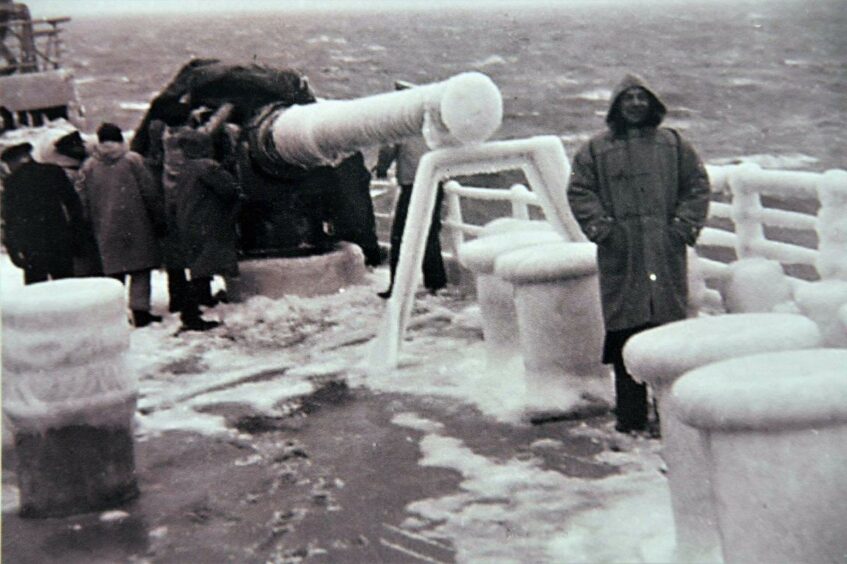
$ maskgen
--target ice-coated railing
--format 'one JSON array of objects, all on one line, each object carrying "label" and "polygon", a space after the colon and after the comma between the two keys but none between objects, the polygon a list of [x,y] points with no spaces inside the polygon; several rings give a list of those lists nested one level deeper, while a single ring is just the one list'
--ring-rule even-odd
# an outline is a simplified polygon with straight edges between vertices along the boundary
[{"label": "ice-coated railing", "polygon": [[455,177],[486,173],[496,173],[508,170],[520,170],[543,206],[547,220],[565,241],[584,241],[585,237],[569,210],[565,189],[570,173],[570,165],[560,140],[553,136],[539,136],[527,139],[470,144],[466,146],[433,150],[423,155],[416,171],[392,294],[386,305],[382,326],[371,349],[367,364],[376,369],[393,368],[397,366],[400,347],[411,313],[428,231],[435,206],[438,185]]},{"label": "ice-coated railing", "polygon": [[[709,286],[705,298],[705,305],[720,307],[721,297],[715,287],[727,274],[730,262],[737,259],[760,257],[776,260],[788,269],[789,281],[798,286],[814,278],[847,280],[847,171],[838,169],[820,173],[800,171],[766,170],[751,162],[739,165],[707,165],[712,191],[716,196],[710,205],[708,226],[703,230],[698,241],[699,267]],[[484,187],[469,187],[452,180],[445,184],[446,216],[443,222],[452,257],[467,237],[476,237],[483,227],[463,221],[462,199],[510,202],[512,218],[530,219],[530,207],[536,207],[543,215],[543,207],[536,194],[519,183],[507,190]],[[790,265],[808,266],[806,275],[794,273]],[[390,183],[382,183],[386,194],[392,194]],[[390,219],[390,214],[381,214],[381,220]]]},{"label": "ice-coated railing", "polygon": [[[822,173],[763,169],[751,162],[740,165],[707,166],[713,193],[725,195],[729,202],[715,201],[710,203],[709,224],[702,232],[697,244],[698,254],[707,255],[709,248],[729,250],[733,254],[717,259],[700,256],[699,265],[706,281],[718,282],[726,276],[729,262],[735,259],[761,257],[778,261],[786,270],[789,281],[797,287],[817,278],[847,280],[847,170],[832,170]],[[720,305],[720,295],[712,288],[706,297],[707,304]],[[805,274],[797,274],[792,267],[798,265],[810,266]]]}]

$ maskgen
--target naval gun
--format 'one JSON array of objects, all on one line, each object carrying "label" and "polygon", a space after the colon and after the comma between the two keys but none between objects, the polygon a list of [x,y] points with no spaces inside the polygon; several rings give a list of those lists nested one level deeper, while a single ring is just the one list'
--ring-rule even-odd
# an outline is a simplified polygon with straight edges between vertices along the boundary
[{"label": "naval gun", "polygon": [[338,240],[354,242],[362,248],[367,265],[381,262],[369,189],[370,174],[365,165],[362,149],[393,143],[422,134],[431,148],[483,142],[499,127],[502,117],[502,102],[498,88],[487,76],[479,73],[463,73],[444,81],[352,100],[318,100],[304,74],[290,69],[275,69],[260,65],[231,65],[218,60],[200,59],[188,62],[153,101],[134,135],[131,148],[149,158],[158,149],[156,121],[168,127],[187,127],[202,112],[220,116],[219,109],[226,105],[226,127],[214,128],[221,133],[215,141],[216,157],[239,178],[244,194],[239,218],[240,254],[245,258],[302,256],[327,252]]}]

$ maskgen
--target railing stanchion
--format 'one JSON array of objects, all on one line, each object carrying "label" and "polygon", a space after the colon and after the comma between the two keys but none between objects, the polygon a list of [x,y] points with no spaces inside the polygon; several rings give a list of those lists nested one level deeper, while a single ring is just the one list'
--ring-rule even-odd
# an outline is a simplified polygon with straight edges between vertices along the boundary
[{"label": "railing stanchion", "polygon": [[[457,181],[451,180],[446,183],[444,187],[447,203],[447,216],[456,226],[464,224],[461,208],[461,203],[460,196],[455,190],[461,186]],[[458,257],[458,251],[460,247],[464,242],[464,231],[459,227],[449,226],[450,231],[449,236],[451,247],[451,251],[454,257]]]},{"label": "railing stanchion", "polygon": [[526,197],[529,193],[527,187],[521,184],[514,184],[510,189],[511,197],[512,214],[515,219],[528,220],[530,219]]}]

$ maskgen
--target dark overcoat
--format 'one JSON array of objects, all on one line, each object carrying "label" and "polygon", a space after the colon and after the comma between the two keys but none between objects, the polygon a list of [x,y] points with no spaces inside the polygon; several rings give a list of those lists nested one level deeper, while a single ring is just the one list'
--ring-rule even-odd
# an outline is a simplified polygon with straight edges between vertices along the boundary
[{"label": "dark overcoat", "polygon": [[[660,324],[686,318],[687,285],[686,245],[694,245],[708,213],[709,185],[705,168],[692,146],[673,130],[650,126],[629,132],[607,131],[595,136],[578,151],[574,158],[568,194],[573,213],[587,237],[598,245],[598,261],[602,308],[607,331],[616,331],[648,324]],[[659,121],[664,114],[664,106],[652,90],[636,77],[628,76],[615,90],[610,109],[610,117],[621,93],[631,86],[643,86],[655,99],[660,112]]]},{"label": "dark overcoat", "polygon": [[52,264],[54,256],[61,260],[67,260],[78,251],[83,223],[80,201],[64,170],[58,165],[33,162],[26,162],[3,180],[2,208],[4,231],[4,243],[14,263],[23,268],[28,262]]},{"label": "dark overcoat", "polygon": [[211,276],[215,274],[234,276],[238,274],[237,239],[236,222],[240,197],[237,180],[217,162],[208,158],[187,158],[171,170],[173,183],[171,192],[166,188],[169,200],[173,197],[173,205],[169,205],[169,213],[174,214],[168,223],[176,226],[181,253],[185,266],[190,270],[192,278]]}]

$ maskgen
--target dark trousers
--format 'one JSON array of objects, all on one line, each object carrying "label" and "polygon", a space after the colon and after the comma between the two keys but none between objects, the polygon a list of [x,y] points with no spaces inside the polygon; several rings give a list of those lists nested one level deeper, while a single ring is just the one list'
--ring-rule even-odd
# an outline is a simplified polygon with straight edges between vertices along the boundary
[{"label": "dark trousers", "polygon": [[[443,197],[443,189],[439,185],[431,223],[427,238],[422,267],[425,288],[432,290],[437,290],[446,286],[447,279],[442,254],[440,241],[441,219],[441,208]],[[390,238],[391,245],[390,254],[390,264],[391,286],[393,285],[396,269],[399,262],[399,255],[412,192],[412,185],[401,185],[398,199],[395,209]]]},{"label": "dark trousers", "polygon": [[199,319],[201,314],[199,305],[207,305],[212,303],[211,288],[211,277],[201,277],[188,280],[185,269],[175,269],[167,269],[169,300],[169,310],[173,312],[179,311],[183,322]]},{"label": "dark trousers", "polygon": [[73,277],[74,273],[73,264],[73,258],[69,255],[67,256],[39,257],[27,257],[27,261],[24,267],[24,279],[25,285],[51,280],[55,280]]},{"label": "dark trousers", "polygon": [[636,382],[626,370],[623,363],[614,363],[616,402],[616,416],[619,427],[627,429],[641,430],[645,429],[647,422],[648,409],[646,384]]},{"label": "dark trousers", "polygon": [[634,335],[642,331],[655,327],[655,324],[646,324],[633,328],[607,332],[604,347],[603,362],[613,365],[615,377],[616,406],[615,410],[618,427],[627,430],[642,430],[646,428],[648,417],[647,385],[636,382],[628,372],[625,366],[622,353],[627,341]]},{"label": "dark trousers", "polygon": [[204,302],[204,294],[209,291],[209,278],[190,279],[187,283],[182,302],[182,307],[180,311],[180,318],[183,323],[187,323],[200,319],[201,313],[199,306]]}]

